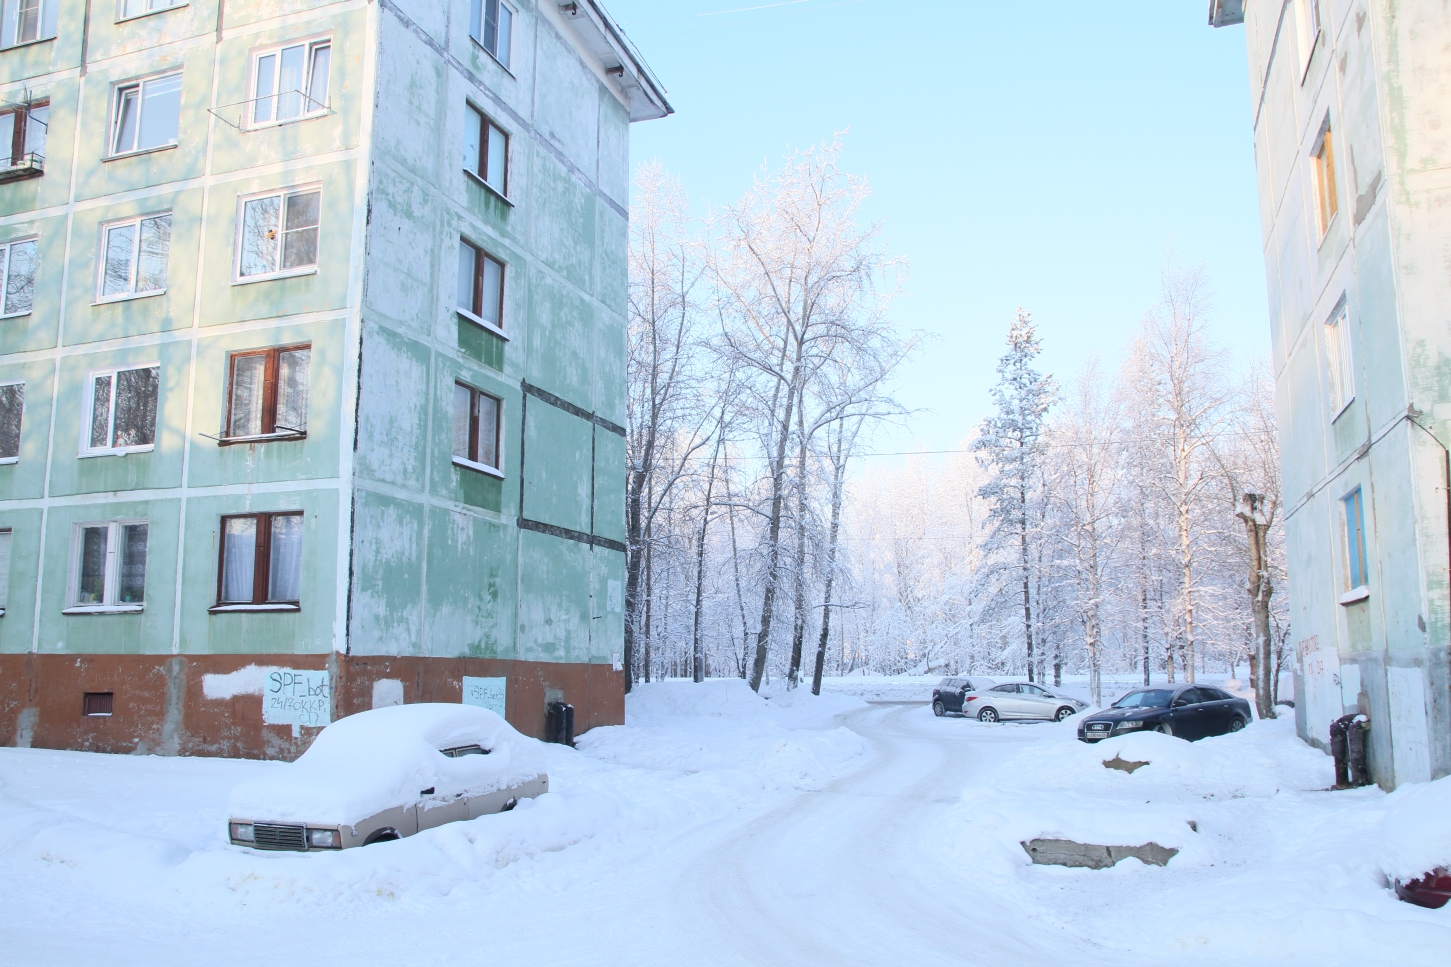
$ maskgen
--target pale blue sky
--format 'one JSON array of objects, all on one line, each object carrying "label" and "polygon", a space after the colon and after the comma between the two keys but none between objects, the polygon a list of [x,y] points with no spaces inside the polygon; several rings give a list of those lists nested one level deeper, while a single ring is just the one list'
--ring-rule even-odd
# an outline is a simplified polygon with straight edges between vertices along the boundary
[{"label": "pale blue sky", "polygon": [[1204,0],[997,3],[870,0],[604,0],[669,91],[676,116],[632,126],[632,163],[656,157],[681,178],[696,204],[734,202],[763,164],[849,128],[843,164],[868,178],[874,190],[868,216],[883,222],[892,250],[911,262],[907,287],[893,314],[901,327],[937,334],[900,381],[903,402],[929,410],[878,449],[950,448],[982,418],[1008,323],[1019,304],[1033,311],[1044,346],[1044,366],[1066,383],[1091,353],[1115,365],[1156,296],[1165,259],[1203,267],[1217,291],[1216,330],[1242,359],[1269,354],[1264,272],[1258,219],[1243,28],[1208,28]]}]

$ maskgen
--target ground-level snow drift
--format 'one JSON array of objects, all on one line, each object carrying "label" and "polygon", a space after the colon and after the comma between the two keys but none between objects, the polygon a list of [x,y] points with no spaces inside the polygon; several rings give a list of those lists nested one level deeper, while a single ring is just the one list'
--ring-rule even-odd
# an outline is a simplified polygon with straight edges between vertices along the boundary
[{"label": "ground-level snow drift", "polygon": [[[0,964],[66,964],[104,957],[109,964],[254,964],[281,958],[315,964],[474,962],[497,964],[957,964],[968,962],[1131,964],[1440,964],[1451,947],[1451,910],[1429,911],[1399,903],[1386,887],[1387,817],[1436,809],[1407,793],[1317,791],[1330,783],[1327,759],[1299,743],[1282,720],[1192,745],[1160,736],[1136,736],[1085,747],[1068,725],[983,724],[914,706],[872,705],[841,694],[814,699],[800,691],[761,699],[738,682],[665,683],[643,687],[629,699],[627,725],[582,735],[579,750],[545,747],[553,792],[512,812],[431,830],[401,841],[333,854],[262,854],[225,844],[226,799],[235,783],[282,768],[277,764],[0,749]],[[1017,839],[1050,832],[1100,837],[1175,836],[1182,852],[1161,869],[1130,860],[1101,871],[1032,866]],[[1130,774],[1102,767],[1113,756],[1152,763]]]}]

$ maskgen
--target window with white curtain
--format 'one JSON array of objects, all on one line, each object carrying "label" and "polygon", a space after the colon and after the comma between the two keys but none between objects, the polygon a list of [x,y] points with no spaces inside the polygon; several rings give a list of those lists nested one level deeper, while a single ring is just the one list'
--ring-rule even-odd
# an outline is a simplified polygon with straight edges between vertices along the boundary
[{"label": "window with white curtain", "polygon": [[470,36],[506,68],[510,66],[512,43],[512,29],[515,16],[515,10],[503,0],[471,0],[470,23]]},{"label": "window with white curtain", "polygon": [[101,235],[100,269],[97,296],[97,302],[164,293],[167,283],[167,269],[172,220],[170,212],[108,223],[102,226]]},{"label": "window with white curtain", "polygon": [[455,382],[454,387],[452,437],[452,451],[454,462],[499,476],[500,400],[463,383]]},{"label": "window with white curtain", "polygon": [[222,443],[273,437],[300,437],[306,434],[309,385],[310,346],[305,345],[239,352],[230,356],[226,420]]},{"label": "window with white curtain", "polygon": [[55,37],[60,0],[0,0],[0,49]]},{"label": "window with white curtain", "polygon": [[221,520],[221,532],[217,603],[213,610],[246,610],[251,609],[296,610],[300,600],[304,516],[301,510],[224,516]]},{"label": "window with white curtain", "polygon": [[117,0],[117,17],[118,21],[186,5],[187,0]]},{"label": "window with white curtain", "polygon": [[82,522],[74,527],[67,612],[112,611],[140,611],[144,605],[144,591],[149,526],[146,520]]},{"label": "window with white curtain", "polygon": [[325,113],[328,109],[328,90],[331,46],[330,38],[276,47],[254,53],[252,90],[253,94],[250,123],[254,127],[280,123]]}]

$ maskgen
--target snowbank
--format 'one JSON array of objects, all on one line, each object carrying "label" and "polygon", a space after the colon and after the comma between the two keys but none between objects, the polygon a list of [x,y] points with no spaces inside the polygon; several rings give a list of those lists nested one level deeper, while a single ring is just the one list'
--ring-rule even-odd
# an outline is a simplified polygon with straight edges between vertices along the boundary
[{"label": "snowbank", "polygon": [[1389,879],[1412,880],[1438,867],[1451,867],[1451,776],[1431,782],[1405,785],[1387,798],[1387,810],[1380,829],[1381,868]]},{"label": "snowbank", "polygon": [[[387,809],[417,801],[420,791],[433,786],[442,795],[481,795],[531,780],[545,771],[541,742],[521,736],[497,714],[484,708],[452,704],[428,703],[380,708],[349,716],[324,728],[306,752],[291,764],[239,785],[230,796],[230,816],[257,820],[352,824]],[[477,743],[490,753],[449,758],[439,750]]]}]

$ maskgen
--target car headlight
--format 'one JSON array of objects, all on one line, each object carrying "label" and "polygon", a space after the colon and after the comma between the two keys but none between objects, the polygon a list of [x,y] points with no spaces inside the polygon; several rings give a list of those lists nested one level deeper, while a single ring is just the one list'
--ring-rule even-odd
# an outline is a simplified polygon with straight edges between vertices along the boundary
[{"label": "car headlight", "polygon": [[1117,728],[1121,730],[1136,729],[1144,727],[1144,721],[1133,720],[1135,721],[1122,721],[1117,724]]},{"label": "car headlight", "polygon": [[255,834],[252,824],[248,823],[230,823],[230,836],[232,840],[244,842],[255,842]]},{"label": "car headlight", "polygon": [[337,831],[332,829],[308,829],[308,835],[309,845],[314,848],[336,848],[339,844],[339,836]]}]

